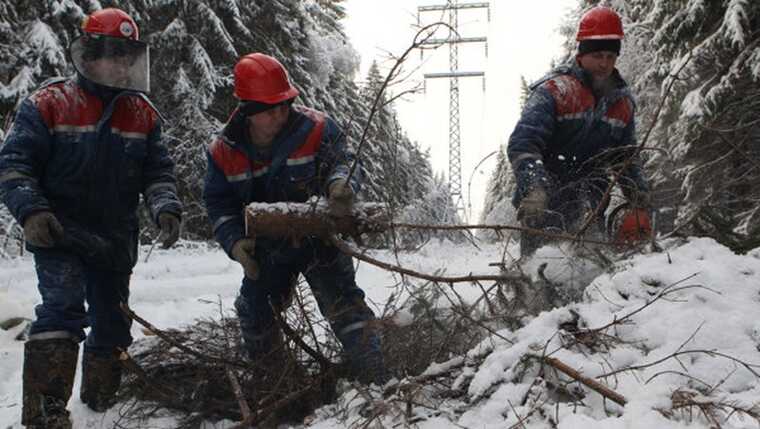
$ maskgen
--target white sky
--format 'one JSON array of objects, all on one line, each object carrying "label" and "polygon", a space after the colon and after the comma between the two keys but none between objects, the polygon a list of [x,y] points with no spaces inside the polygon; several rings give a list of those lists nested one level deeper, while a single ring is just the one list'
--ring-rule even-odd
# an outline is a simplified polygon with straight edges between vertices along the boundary
[{"label": "white sky", "polygon": [[[459,11],[460,34],[464,37],[488,36],[488,58],[482,43],[461,44],[459,48],[459,71],[486,71],[485,92],[482,78],[460,78],[462,190],[466,207],[471,204],[470,222],[477,222],[483,203],[487,182],[495,165],[495,156],[490,157],[476,172],[473,168],[487,155],[505,144],[519,116],[520,75],[524,75],[529,82],[538,78],[548,71],[551,60],[560,54],[563,40],[557,30],[563,17],[578,0],[490,0],[491,22],[487,22],[485,9]],[[344,4],[348,13],[344,24],[350,40],[361,56],[362,64],[358,79],[363,79],[373,59],[388,70],[393,64],[388,55],[400,56],[410,45],[416,32],[417,7],[422,5],[445,4],[446,0],[347,0]],[[447,79],[433,79],[426,82],[426,92],[407,96],[395,105],[402,124],[412,140],[418,141],[423,148],[430,147],[433,168],[448,175],[449,141],[449,84]],[[421,82],[423,73],[448,72],[449,47],[442,47],[434,51],[426,51],[422,63],[419,52],[412,53],[404,69],[412,73],[410,81]],[[437,12],[426,12],[421,19],[422,25],[449,18]],[[443,28],[435,38],[445,38],[449,35]],[[468,187],[472,195],[468,200]]]}]

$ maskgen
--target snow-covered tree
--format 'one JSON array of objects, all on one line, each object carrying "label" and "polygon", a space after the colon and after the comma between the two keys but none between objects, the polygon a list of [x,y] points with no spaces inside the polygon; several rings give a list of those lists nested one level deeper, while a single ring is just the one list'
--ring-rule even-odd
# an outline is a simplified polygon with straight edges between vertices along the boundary
[{"label": "snow-covered tree", "polygon": [[[515,189],[513,175],[506,153],[506,147],[502,145],[497,154],[497,160],[495,168],[489,181],[487,186],[485,202],[481,218],[481,223],[488,224],[516,224],[516,212],[511,202],[512,195]],[[491,240],[495,240],[500,239],[498,235],[492,231],[486,230],[479,234],[483,238]]]},{"label": "snow-covered tree", "polygon": [[[408,138],[401,127],[394,109],[388,101],[383,84],[385,77],[381,74],[377,64],[373,63],[369,69],[366,82],[361,91],[361,96],[366,108],[363,119],[359,117],[361,124],[366,124],[375,99],[378,100],[374,117],[368,128],[362,155],[368,179],[364,192],[368,200],[387,203],[391,208],[400,208],[423,196],[427,189],[427,184],[432,178],[432,171],[426,154],[420,151],[417,145]],[[379,100],[377,96],[382,91]]]},{"label": "snow-covered tree", "polygon": [[681,69],[647,146],[655,149],[648,152],[647,170],[655,190],[656,201],[666,215],[660,217],[687,233],[711,236],[738,251],[743,251],[760,245],[760,190],[756,185],[760,179],[760,133],[757,121],[760,89],[760,3],[743,0],[714,1],[687,0],[675,2],[634,0],[609,2],[624,16],[627,33],[619,68],[630,80],[638,99],[639,136],[643,136],[651,124],[657,107],[673,74]]},{"label": "snow-covered tree", "polygon": [[[419,225],[448,225],[461,224],[461,219],[454,205],[448,182],[442,174],[434,174],[427,184],[427,189],[423,196],[415,200],[403,210],[399,217],[400,222]],[[440,239],[446,239],[454,241],[462,241],[463,235],[459,232],[440,232],[436,233],[413,231],[403,235],[400,241],[406,245],[417,245],[424,240],[434,237]]]}]

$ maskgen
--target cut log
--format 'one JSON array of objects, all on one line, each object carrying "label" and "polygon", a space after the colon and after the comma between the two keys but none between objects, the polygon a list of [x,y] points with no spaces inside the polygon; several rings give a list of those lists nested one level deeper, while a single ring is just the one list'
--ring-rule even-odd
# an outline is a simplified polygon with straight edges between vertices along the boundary
[{"label": "cut log", "polygon": [[248,205],[245,210],[246,235],[253,237],[260,237],[297,240],[309,237],[318,237],[326,240],[336,234],[342,234],[357,237],[365,233],[378,233],[387,230],[390,224],[388,212],[382,204],[372,203],[360,203],[355,205],[352,216],[340,217],[334,217],[330,215],[326,204],[302,203],[286,203],[253,203]]}]

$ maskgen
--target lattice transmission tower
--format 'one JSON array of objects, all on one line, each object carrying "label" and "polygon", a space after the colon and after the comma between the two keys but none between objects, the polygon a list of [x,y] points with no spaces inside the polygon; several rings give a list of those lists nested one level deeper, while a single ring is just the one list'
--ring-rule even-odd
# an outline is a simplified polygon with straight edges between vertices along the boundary
[{"label": "lattice transmission tower", "polygon": [[432,38],[425,41],[422,45],[436,45],[447,44],[449,48],[449,72],[423,74],[425,79],[438,78],[448,78],[450,83],[449,90],[450,95],[449,106],[449,191],[458,211],[463,211],[461,164],[461,137],[459,91],[459,78],[474,77],[485,77],[485,73],[481,71],[459,71],[459,57],[458,44],[463,43],[485,43],[486,58],[488,53],[486,37],[461,37],[459,32],[458,11],[464,9],[486,9],[488,22],[490,22],[490,6],[488,2],[466,3],[460,3],[456,0],[448,0],[445,5],[418,6],[418,25],[421,13],[438,11],[448,15],[449,33],[447,39],[436,39]]}]

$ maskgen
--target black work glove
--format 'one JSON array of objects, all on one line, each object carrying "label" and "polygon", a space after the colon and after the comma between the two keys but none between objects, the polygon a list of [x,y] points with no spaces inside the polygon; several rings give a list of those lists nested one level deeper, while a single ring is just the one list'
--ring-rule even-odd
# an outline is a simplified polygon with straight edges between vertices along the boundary
[{"label": "black work glove", "polygon": [[231,252],[233,259],[239,263],[243,267],[245,276],[252,280],[256,280],[259,276],[259,268],[258,264],[254,258],[255,250],[255,239],[249,238],[244,238],[235,242],[232,248]]},{"label": "black work glove", "polygon": [[541,187],[535,187],[530,190],[520,203],[519,211],[523,220],[537,222],[535,221],[540,221],[543,217],[547,208],[548,202],[548,196],[546,191]]},{"label": "black work glove", "polygon": [[164,249],[168,249],[178,240],[180,232],[180,220],[176,215],[168,213],[160,213],[158,219],[158,221],[161,232],[161,236],[163,237],[162,246]]},{"label": "black work glove", "polygon": [[328,194],[328,210],[331,215],[337,217],[344,217],[350,215],[353,210],[354,193],[353,190],[345,179],[337,179],[330,184]]},{"label": "black work glove", "polygon": [[23,227],[24,235],[27,242],[34,246],[46,248],[53,247],[59,241],[63,239],[64,235],[63,227],[53,213],[49,211],[40,211],[30,215],[25,219]]}]

